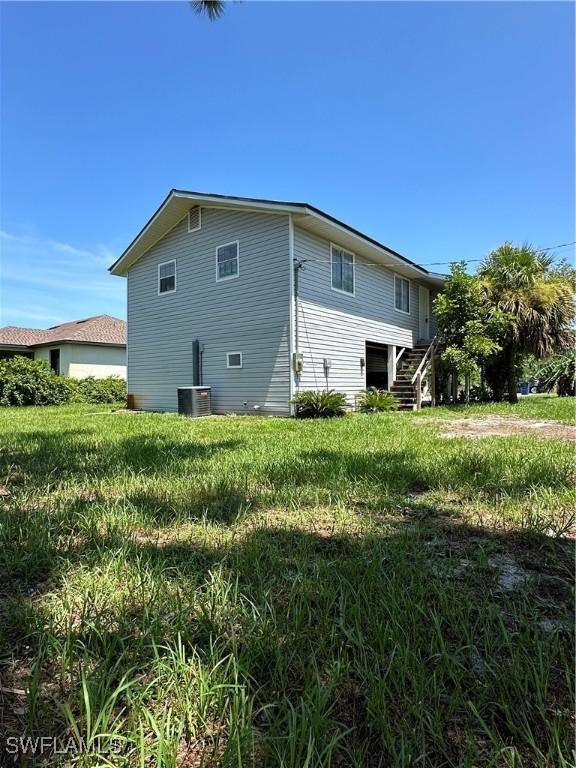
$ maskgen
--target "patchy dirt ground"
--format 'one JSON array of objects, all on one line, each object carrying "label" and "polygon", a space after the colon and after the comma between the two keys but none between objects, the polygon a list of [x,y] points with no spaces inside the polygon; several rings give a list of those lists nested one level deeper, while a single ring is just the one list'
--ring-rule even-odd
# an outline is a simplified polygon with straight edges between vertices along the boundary
[{"label": "patchy dirt ground", "polygon": [[488,416],[481,418],[469,418],[448,420],[428,418],[422,420],[442,427],[440,436],[445,438],[464,437],[472,439],[495,436],[520,436],[529,435],[546,438],[553,438],[576,442],[576,427],[554,421],[532,420],[498,416]]}]

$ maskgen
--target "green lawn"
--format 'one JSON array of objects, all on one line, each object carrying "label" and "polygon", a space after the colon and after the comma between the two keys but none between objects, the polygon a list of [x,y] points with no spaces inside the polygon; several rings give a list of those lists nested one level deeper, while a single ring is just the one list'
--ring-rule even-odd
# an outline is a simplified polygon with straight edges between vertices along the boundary
[{"label": "green lawn", "polygon": [[519,404],[313,421],[232,417],[187,420],[173,415],[113,413],[104,405],[0,410],[0,609],[0,739],[17,735],[85,738],[112,734],[117,752],[49,756],[49,766],[281,766],[285,768],[359,766],[572,766],[573,541],[566,536],[574,523],[574,454],[566,441],[532,437],[442,438],[439,426],[421,418],[501,413],[570,422],[575,400],[530,397]]}]

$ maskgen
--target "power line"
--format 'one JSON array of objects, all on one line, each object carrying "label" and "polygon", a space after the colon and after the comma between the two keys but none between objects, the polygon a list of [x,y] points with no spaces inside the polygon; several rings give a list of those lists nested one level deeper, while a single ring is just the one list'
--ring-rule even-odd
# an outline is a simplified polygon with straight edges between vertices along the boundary
[{"label": "power line", "polygon": [[[483,261],[483,258],[477,258],[473,259],[454,259],[449,261],[435,262],[431,262],[419,264],[414,265],[427,267],[432,266],[441,266],[456,262],[475,263]],[[401,265],[397,262],[391,263],[374,263],[361,261],[362,266],[369,267],[385,267],[396,268]],[[564,243],[549,247],[536,249],[540,252],[545,252],[571,246],[576,245],[576,241]],[[306,258],[304,259],[299,259],[299,267],[307,263],[332,264],[332,260],[326,260]]]},{"label": "power line", "polygon": [[576,245],[576,241],[572,241],[574,242],[565,243],[550,247],[539,249],[539,250],[543,252],[556,249],[559,248],[568,247],[574,245]]}]

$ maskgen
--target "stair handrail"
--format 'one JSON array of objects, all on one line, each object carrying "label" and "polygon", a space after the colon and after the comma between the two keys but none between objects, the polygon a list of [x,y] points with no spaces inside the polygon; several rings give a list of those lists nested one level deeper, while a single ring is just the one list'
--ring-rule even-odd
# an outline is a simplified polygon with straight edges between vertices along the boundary
[{"label": "stair handrail", "polygon": [[437,336],[434,336],[428,348],[411,380],[411,384],[414,385],[419,377],[421,378],[422,374],[430,359],[431,361],[432,354],[437,344]]}]

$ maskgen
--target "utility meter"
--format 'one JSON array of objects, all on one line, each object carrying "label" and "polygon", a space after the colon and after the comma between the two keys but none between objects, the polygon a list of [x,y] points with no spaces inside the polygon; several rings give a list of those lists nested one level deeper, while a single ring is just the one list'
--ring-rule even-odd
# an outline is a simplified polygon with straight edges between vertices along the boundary
[{"label": "utility meter", "polygon": [[297,373],[301,373],[303,369],[303,354],[298,352],[294,352],[292,360],[293,360],[293,371]]}]

